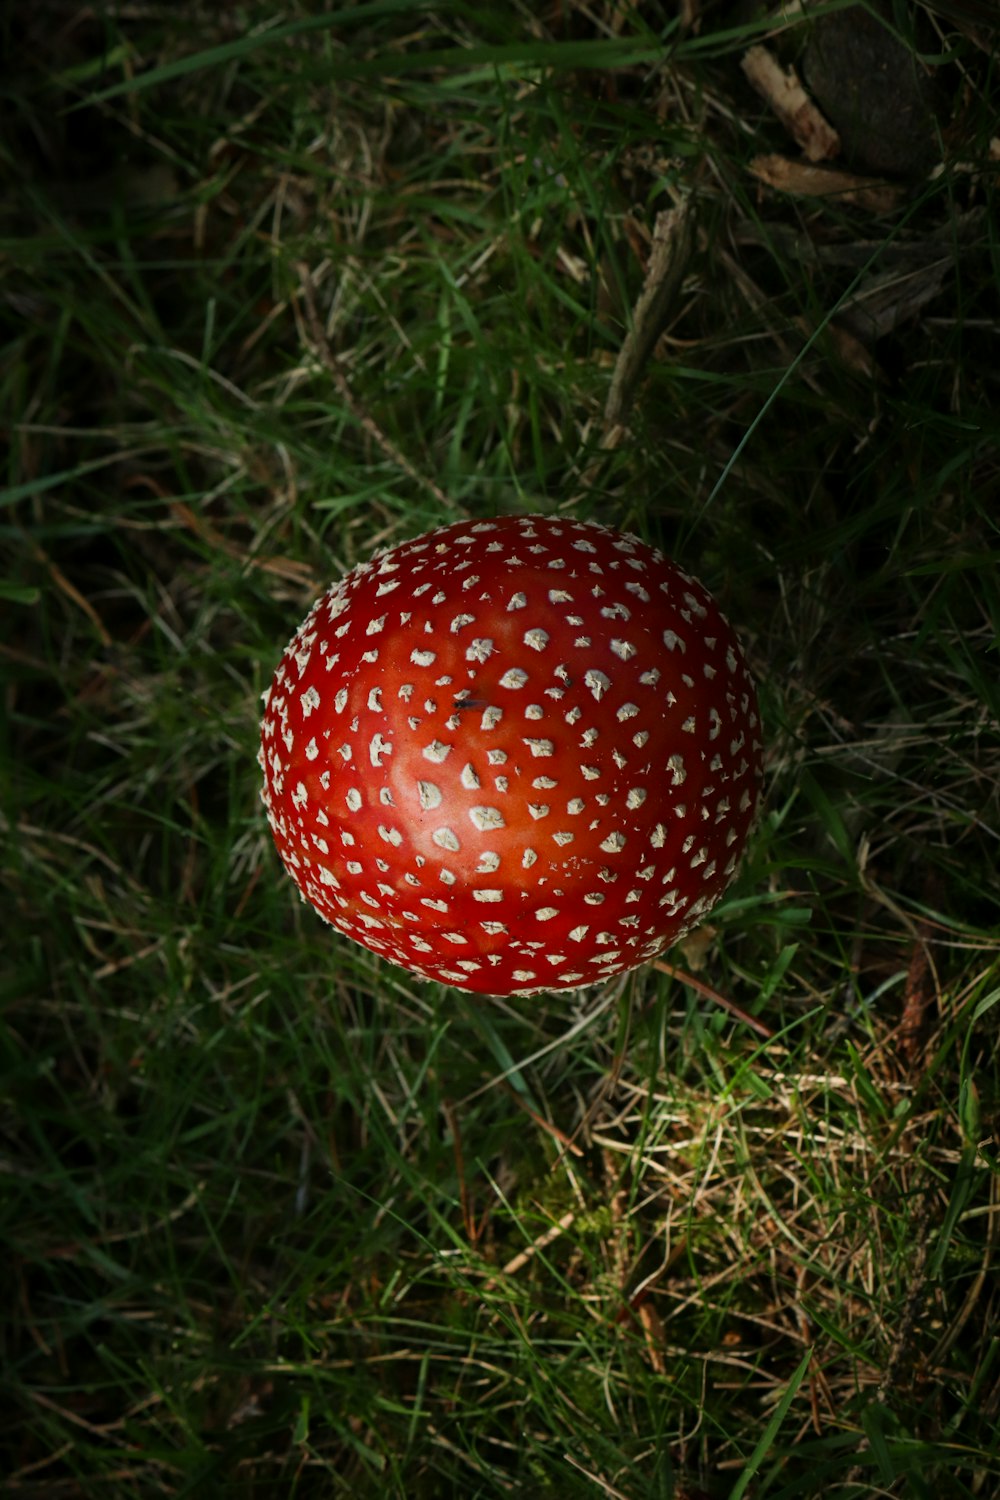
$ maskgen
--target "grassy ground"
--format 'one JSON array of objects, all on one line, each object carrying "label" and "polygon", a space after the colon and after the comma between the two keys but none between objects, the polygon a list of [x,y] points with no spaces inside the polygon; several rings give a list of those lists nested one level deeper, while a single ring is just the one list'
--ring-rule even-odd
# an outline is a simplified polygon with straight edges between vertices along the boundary
[{"label": "grassy ground", "polygon": [[[1000,1493],[998,1219],[1000,441],[997,58],[972,1],[895,9],[893,27],[934,87],[931,160],[876,203],[782,192],[760,182],[756,157],[802,155],[739,66],[754,40],[801,61],[810,26],[772,35],[749,7],[703,1],[686,30],[674,4],[349,5],[133,6],[38,0],[5,23],[2,396],[3,948],[0,966],[0,1214],[4,1249],[0,1471],[12,1496],[732,1497],[991,1496]],[[373,548],[453,517],[557,508],[627,526],[666,546],[719,593],[761,680],[768,744],[767,807],[740,879],[707,925],[668,960],[606,990],[505,1005],[420,985],[329,933],[281,876],[257,800],[257,697],[314,593]],[[649,263],[658,213],[689,211],[688,258],[622,422],[605,421],[607,397]],[[712,1001],[715,992],[767,1022],[768,1042]]]}]

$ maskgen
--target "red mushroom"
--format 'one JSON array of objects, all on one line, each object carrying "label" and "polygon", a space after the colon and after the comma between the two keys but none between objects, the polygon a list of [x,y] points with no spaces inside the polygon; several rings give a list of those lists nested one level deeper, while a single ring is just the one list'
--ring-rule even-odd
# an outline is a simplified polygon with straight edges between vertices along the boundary
[{"label": "red mushroom", "polygon": [[262,796],[280,856],[304,898],[337,930],[416,974],[472,992],[508,995],[581,987],[640,965],[674,942],[711,909],[734,874],[754,816],[762,773],[757,694],[735,636],[708,592],[666,557],[634,537],[570,519],[519,516],[451,524],[390,549],[354,569],[317,602],[284,653],[265,701],[261,740]]}]

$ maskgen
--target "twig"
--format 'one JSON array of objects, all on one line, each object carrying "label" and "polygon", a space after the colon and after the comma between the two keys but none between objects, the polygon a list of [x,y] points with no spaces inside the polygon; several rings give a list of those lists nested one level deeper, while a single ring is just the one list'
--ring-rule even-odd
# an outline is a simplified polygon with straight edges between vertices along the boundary
[{"label": "twig", "polygon": [[840,201],[858,206],[876,214],[886,214],[895,211],[902,201],[901,189],[879,179],[859,176],[849,172],[792,160],[777,154],[765,154],[754,157],[748,165],[749,172],[758,180],[776,190],[803,197],[835,197]]},{"label": "twig", "polygon": [[604,414],[605,429],[610,432],[622,422],[634,397],[636,386],[676,299],[687,267],[692,242],[693,216],[689,198],[657,215],[645,281],[633,312],[631,326],[625,337],[616,362]]},{"label": "twig", "polygon": [[563,1149],[578,1157],[582,1157],[585,1154],[581,1148],[561,1130],[534,1110],[518,1092],[504,1079],[499,1079],[500,1085],[537,1125],[553,1137]]},{"label": "twig", "polygon": [[303,262],[297,265],[308,333],[314,347],[314,352],[330,375],[342,399],[354,418],[373,440],[384,455],[404,471],[412,481],[430,492],[443,508],[451,508],[448,496],[428,477],[420,472],[389,438],[374,419],[363,407],[354,394],[340,361],[331,349],[317,312],[314,287],[310,271]]},{"label": "twig", "polygon": [[462,1216],[468,1243],[473,1247],[477,1244],[479,1231],[472,1214],[465,1168],[461,1131],[457,1114],[452,1104],[448,1101],[443,1101],[442,1109],[451,1134]]},{"label": "twig", "polygon": [[775,1035],[772,1029],[729,999],[694,977],[661,960],[654,960],[652,967],[666,974],[718,1004],[739,1020],[769,1041]]},{"label": "twig", "polygon": [[[886,1405],[894,1393],[901,1373],[912,1354],[912,1337],[916,1318],[926,1291],[928,1250],[927,1229],[927,1215],[926,1210],[914,1225],[914,1238],[918,1246],[910,1272],[911,1285],[901,1316],[898,1332],[884,1370],[875,1391],[875,1402]],[[865,1477],[865,1465],[855,1463],[844,1478],[847,1485],[861,1483]],[[869,1450],[871,1441],[865,1436],[859,1447],[859,1455]]]},{"label": "twig", "polygon": [[840,138],[804,90],[794,67],[783,68],[774,55],[763,45],[755,45],[748,49],[741,62],[742,69],[749,82],[768,104],[811,162],[818,162],[835,157],[840,151]]},{"label": "twig", "polygon": [[930,1356],[930,1364],[932,1368],[941,1364],[951,1350],[971,1316],[986,1284],[991,1270],[1000,1230],[1000,1183],[994,1173],[990,1180],[990,1200],[987,1231],[983,1259],[971,1283],[961,1307],[938,1340]]},{"label": "twig", "polygon": [[546,1248],[570,1228],[576,1217],[576,1211],[568,1211],[522,1251],[510,1259],[502,1268],[504,1275],[513,1275],[524,1267],[537,1254]]}]

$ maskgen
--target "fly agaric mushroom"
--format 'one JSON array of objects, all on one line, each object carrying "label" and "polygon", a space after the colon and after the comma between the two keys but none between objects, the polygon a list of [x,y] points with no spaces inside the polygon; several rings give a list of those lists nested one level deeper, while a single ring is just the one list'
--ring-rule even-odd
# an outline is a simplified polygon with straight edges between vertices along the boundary
[{"label": "fly agaric mushroom", "polygon": [[261,735],[262,797],[281,859],[307,902],[340,932],[416,974],[473,992],[505,996],[582,987],[640,965],[676,941],[714,906],[734,874],[754,816],[762,774],[756,691],[736,638],[707,590],[661,554],[634,537],[570,519],[511,516],[443,526],[357,566],[318,601],[286,649],[267,693]]}]

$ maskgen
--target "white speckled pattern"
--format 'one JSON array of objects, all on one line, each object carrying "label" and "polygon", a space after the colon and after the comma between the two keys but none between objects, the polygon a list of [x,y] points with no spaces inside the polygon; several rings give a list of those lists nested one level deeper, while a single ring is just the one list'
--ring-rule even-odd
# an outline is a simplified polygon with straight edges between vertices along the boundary
[{"label": "white speckled pattern", "polygon": [[736,638],[709,594],[675,564],[634,537],[568,519],[528,516],[453,524],[401,545],[356,568],[318,600],[282,657],[265,700],[261,734],[262,797],[280,856],[307,901],[342,933],[419,975],[474,992],[503,995],[579,987],[640,965],[674,942],[710,910],[732,878],[754,817],[762,774],[757,695]]}]

